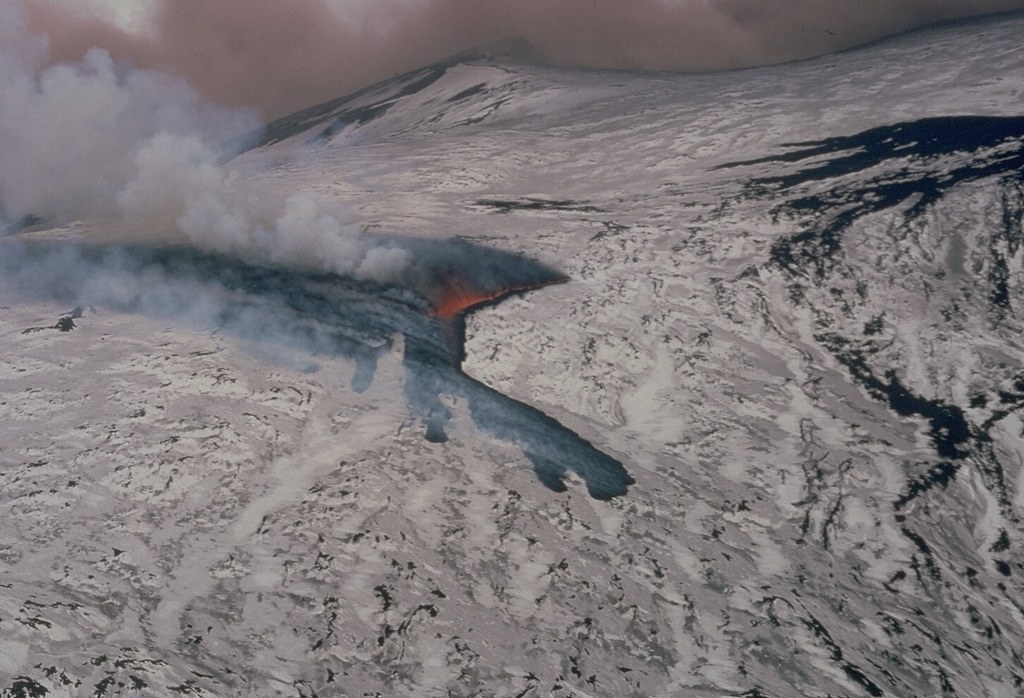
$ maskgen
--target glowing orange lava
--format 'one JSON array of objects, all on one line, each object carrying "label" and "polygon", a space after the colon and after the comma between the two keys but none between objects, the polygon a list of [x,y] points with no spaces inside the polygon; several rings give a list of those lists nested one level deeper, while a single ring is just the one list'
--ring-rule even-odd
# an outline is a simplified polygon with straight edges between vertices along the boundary
[{"label": "glowing orange lava", "polygon": [[506,296],[521,293],[557,283],[564,283],[566,279],[556,279],[527,284],[510,285],[497,288],[472,288],[457,279],[449,279],[441,283],[435,296],[432,300],[433,309],[431,315],[448,320],[458,314],[483,304],[495,301]]}]

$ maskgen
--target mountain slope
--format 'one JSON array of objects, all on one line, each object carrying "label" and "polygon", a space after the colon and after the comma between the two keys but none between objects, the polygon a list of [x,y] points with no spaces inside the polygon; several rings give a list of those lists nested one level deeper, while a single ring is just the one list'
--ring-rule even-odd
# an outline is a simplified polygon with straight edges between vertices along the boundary
[{"label": "mountain slope", "polygon": [[[83,297],[24,293],[5,281],[2,306],[3,385],[0,686],[8,695],[48,694],[662,696],[1014,696],[1022,691],[1024,444],[1022,315],[1022,18],[1005,17],[938,27],[835,56],[767,69],[699,76],[578,73],[479,55],[428,68],[271,125],[262,143],[231,162],[255,181],[293,192],[307,186],[344,201],[364,229],[410,240],[453,240],[529,257],[557,268],[570,279],[480,309],[465,317],[465,377],[423,359],[446,341],[421,297],[362,287],[346,292],[298,269],[268,272],[272,287],[229,283],[195,263],[165,285],[186,294],[186,306],[96,304],[65,316]],[[535,470],[539,449],[574,437],[623,467],[635,484],[610,500],[590,497],[586,472],[566,473],[567,490]],[[136,271],[106,278],[105,290],[143,279]],[[75,238],[74,227],[46,234]]]}]

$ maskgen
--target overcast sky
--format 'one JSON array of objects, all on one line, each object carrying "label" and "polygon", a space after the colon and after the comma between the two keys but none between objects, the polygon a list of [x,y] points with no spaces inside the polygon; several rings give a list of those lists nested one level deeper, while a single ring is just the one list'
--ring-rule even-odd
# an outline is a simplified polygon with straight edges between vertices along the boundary
[{"label": "overcast sky", "polygon": [[581,67],[692,71],[722,70],[799,59],[843,49],[904,30],[948,18],[1024,8],[1024,0],[29,0],[34,31],[50,35],[52,61],[78,60],[93,45],[108,49],[117,60],[126,58],[143,67],[166,69],[183,77],[211,99],[232,104],[257,106],[268,119],[347,93],[372,82],[484,43],[513,36],[525,38],[551,63]]}]

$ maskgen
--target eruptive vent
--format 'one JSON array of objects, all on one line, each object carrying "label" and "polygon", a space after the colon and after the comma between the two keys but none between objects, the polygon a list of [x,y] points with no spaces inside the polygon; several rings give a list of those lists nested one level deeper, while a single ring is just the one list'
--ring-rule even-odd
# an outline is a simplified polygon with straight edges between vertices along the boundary
[{"label": "eruptive vent", "polygon": [[413,286],[430,302],[432,316],[442,319],[451,319],[468,310],[518,294],[550,285],[569,281],[566,275],[550,267],[513,253],[481,247],[462,241],[450,241],[444,246],[424,241],[406,243],[419,261]]},{"label": "eruptive vent", "polygon": [[444,319],[450,319],[458,314],[483,305],[496,302],[508,296],[522,293],[549,285],[568,281],[566,277],[528,283],[517,283],[495,287],[481,287],[466,283],[462,278],[455,277],[443,279],[439,284],[431,299],[433,316]]}]

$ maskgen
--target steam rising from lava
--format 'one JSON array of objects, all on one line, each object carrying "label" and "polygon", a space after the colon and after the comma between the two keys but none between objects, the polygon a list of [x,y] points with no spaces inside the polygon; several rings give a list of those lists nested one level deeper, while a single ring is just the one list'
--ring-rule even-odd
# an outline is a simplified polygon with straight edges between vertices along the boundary
[{"label": "steam rising from lava", "polygon": [[[484,255],[468,244],[448,244],[367,235],[351,222],[342,204],[310,191],[282,192],[221,163],[228,154],[217,143],[256,124],[253,111],[223,108],[206,102],[186,81],[168,74],[117,63],[104,49],[90,48],[81,62],[48,66],[47,37],[28,32],[29,19],[16,0],[1,6],[0,75],[0,222],[15,222],[28,215],[61,223],[88,216],[118,216],[137,244],[171,221],[177,233],[198,247],[278,264],[411,288],[427,298],[437,316],[450,317],[467,308],[516,292],[566,280],[558,271],[497,251]],[[111,229],[110,222],[93,226]]]},{"label": "steam rising from lava", "polygon": [[[562,492],[566,473],[574,472],[585,480],[593,497],[607,498],[624,494],[632,481],[621,464],[538,410],[498,395],[461,373],[461,311],[506,295],[566,280],[559,272],[511,253],[485,249],[465,242],[417,240],[369,235],[353,224],[339,203],[310,191],[282,192],[221,163],[229,156],[217,143],[254,125],[254,112],[212,106],[180,77],[119,63],[104,49],[90,48],[80,63],[49,64],[45,37],[32,34],[16,0],[0,4],[0,221],[10,233],[41,217],[77,241],[58,244],[31,233],[0,241],[0,291],[15,290],[53,299],[188,320],[202,328],[230,332],[267,344],[350,357],[358,364],[352,388],[366,390],[377,358],[399,334],[406,338],[403,362],[409,372],[404,389],[413,413],[425,423],[428,438],[442,441],[450,415],[440,394],[464,396],[478,425],[501,439],[521,444],[543,484]],[[129,234],[129,241],[102,239],[117,227]],[[120,217],[87,223],[73,222],[88,216]],[[162,239],[167,220],[173,222],[172,241]]]},{"label": "steam rising from lava", "polygon": [[208,103],[180,77],[118,63],[103,49],[91,48],[80,63],[48,65],[47,38],[28,32],[28,19],[15,0],[0,7],[0,224],[11,224],[30,216],[58,223],[89,217],[118,217],[143,237],[172,220],[176,232],[202,248],[263,257],[271,261],[389,283],[400,281],[409,264],[411,254],[394,243],[369,236],[351,222],[340,203],[309,191],[282,192],[221,163],[227,154],[218,143],[257,126],[255,112],[244,109],[229,109]]},{"label": "steam rising from lava", "polygon": [[3,5],[0,127],[0,217],[12,222],[29,215],[68,221],[86,216],[120,216],[137,242],[144,242],[152,230],[172,220],[175,231],[200,248],[261,259],[269,262],[412,288],[429,300],[438,316],[450,316],[465,308],[514,292],[564,280],[556,271],[498,252],[484,258],[470,245],[439,246],[435,243],[367,235],[352,222],[341,203],[310,191],[282,192],[221,163],[226,154],[217,143],[255,124],[252,111],[227,109],[207,103],[183,80],[163,73],[117,64],[104,49],[90,49],[81,63],[46,66],[46,38],[27,32],[27,17],[15,3]]}]

